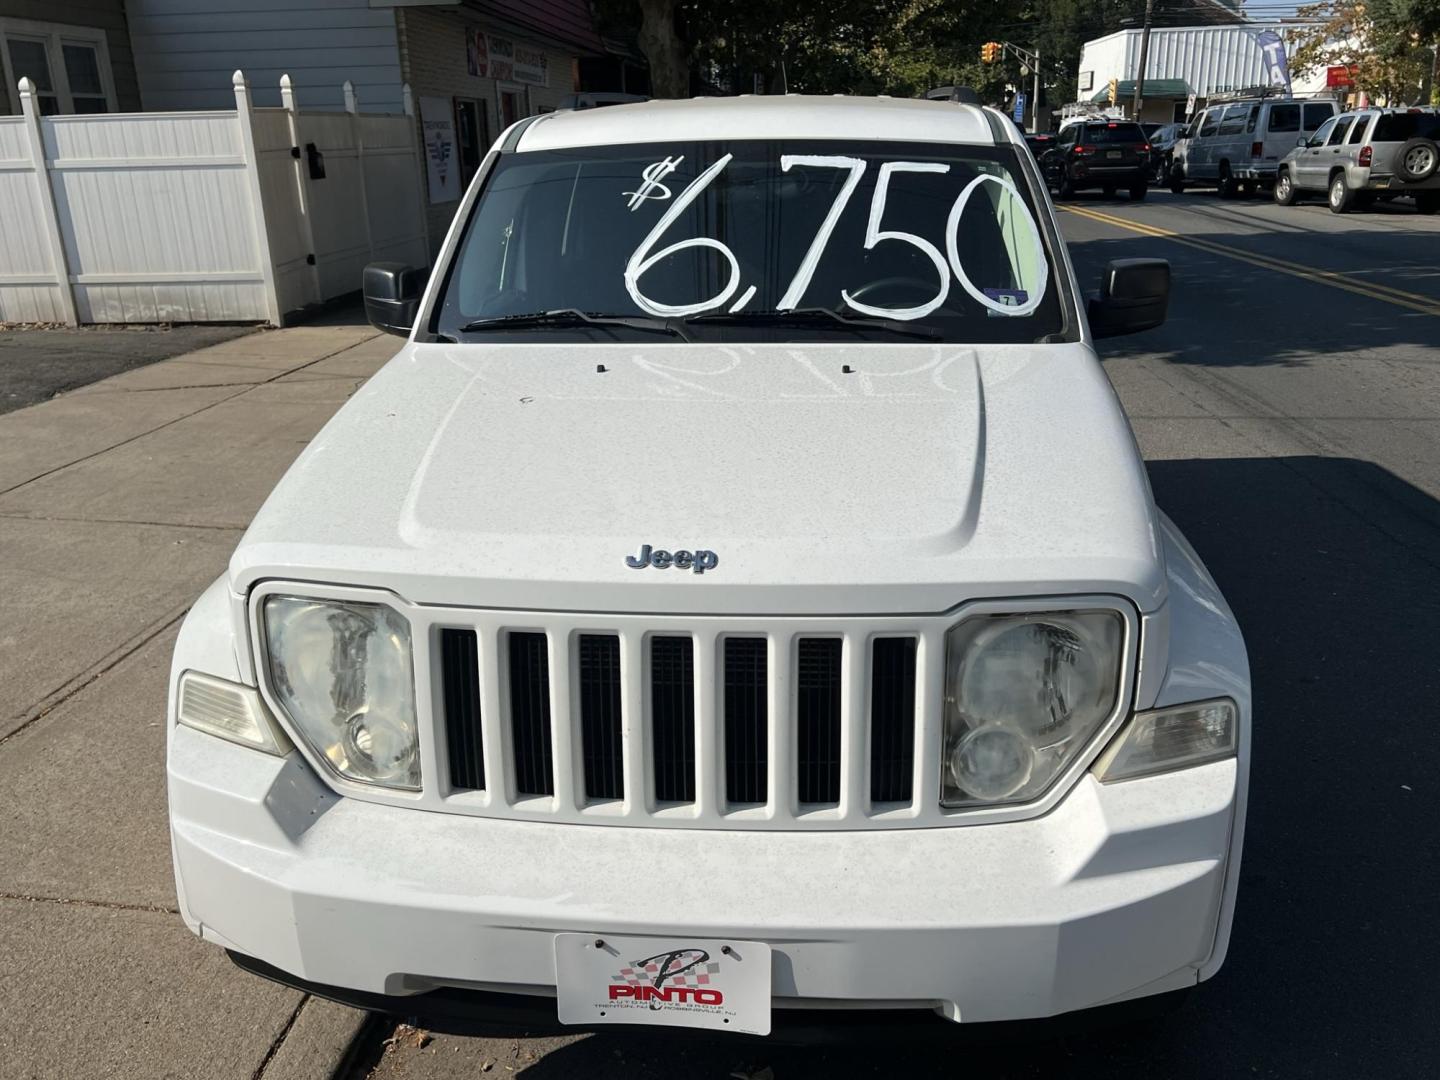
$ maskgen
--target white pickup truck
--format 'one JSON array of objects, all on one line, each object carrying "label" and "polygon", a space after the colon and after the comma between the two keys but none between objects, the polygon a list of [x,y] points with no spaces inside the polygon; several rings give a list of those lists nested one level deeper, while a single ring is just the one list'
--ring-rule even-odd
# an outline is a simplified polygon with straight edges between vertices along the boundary
[{"label": "white pickup truck", "polygon": [[168,724],[168,790],[179,907],[188,926],[250,970],[345,1002],[412,1015],[532,1016],[586,1028],[637,1022],[753,1033],[842,1022],[846,1010],[908,1010],[965,1024],[1042,1017],[1140,999],[1162,1004],[1217,972],[1230,940],[1245,814],[1252,695],[1240,629],[1198,557],[1152,500],[1142,459],[1091,340],[1159,325],[1168,305],[1169,265],[1152,259],[1110,263],[1096,298],[1082,299],[1038,171],[1013,125],[997,112],[953,103],[857,98],[755,97],[625,105],[525,119],[504,132],[469,189],[431,273],[379,264],[364,275],[371,321],[408,339],[301,454],[183,625],[174,657]]}]

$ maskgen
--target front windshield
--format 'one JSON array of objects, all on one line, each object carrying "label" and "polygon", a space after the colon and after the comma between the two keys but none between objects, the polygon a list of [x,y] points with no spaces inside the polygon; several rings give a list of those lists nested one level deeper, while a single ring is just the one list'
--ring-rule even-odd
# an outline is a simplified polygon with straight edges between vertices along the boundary
[{"label": "front windshield", "polygon": [[506,334],[597,340],[661,338],[638,327],[557,321],[479,326],[487,321],[559,311],[618,316],[681,327],[673,340],[716,341],[818,340],[891,333],[961,342],[1032,342],[1064,329],[1058,284],[1019,162],[1012,148],[890,142],[759,140],[601,146],[502,154],[468,220],[432,328],[454,340],[494,340]]}]

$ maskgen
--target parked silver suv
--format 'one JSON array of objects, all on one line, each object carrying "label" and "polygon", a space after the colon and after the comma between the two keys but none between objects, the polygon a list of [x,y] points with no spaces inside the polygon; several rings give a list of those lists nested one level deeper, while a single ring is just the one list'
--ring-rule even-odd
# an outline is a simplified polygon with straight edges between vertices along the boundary
[{"label": "parked silver suv", "polygon": [[1279,162],[1274,191],[1275,202],[1290,206],[1308,192],[1326,192],[1330,209],[1337,214],[1371,204],[1379,195],[1410,195],[1420,213],[1433,214],[1440,208],[1440,111],[1429,109],[1376,109],[1346,113],[1326,123],[1309,140],[1303,140]]}]

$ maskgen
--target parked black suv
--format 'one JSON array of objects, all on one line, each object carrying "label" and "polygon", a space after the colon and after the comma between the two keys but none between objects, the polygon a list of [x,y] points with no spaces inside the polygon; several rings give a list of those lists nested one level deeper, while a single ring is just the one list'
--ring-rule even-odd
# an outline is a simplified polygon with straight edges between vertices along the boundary
[{"label": "parked black suv", "polygon": [[1060,198],[1069,198],[1078,190],[1101,189],[1108,197],[1125,188],[1132,200],[1144,199],[1147,191],[1152,168],[1151,159],[1152,148],[1139,123],[1126,121],[1098,120],[1073,122],[1061,130],[1055,147],[1045,153],[1043,160],[1047,182]]}]

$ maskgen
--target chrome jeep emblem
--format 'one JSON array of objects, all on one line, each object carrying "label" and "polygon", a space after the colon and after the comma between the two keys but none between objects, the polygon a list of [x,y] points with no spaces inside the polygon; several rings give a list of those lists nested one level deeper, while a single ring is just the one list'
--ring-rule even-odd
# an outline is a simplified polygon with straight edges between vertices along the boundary
[{"label": "chrome jeep emblem", "polygon": [[718,566],[718,554],[709,550],[701,550],[691,551],[682,549],[672,552],[662,549],[654,549],[650,544],[644,544],[636,555],[626,556],[626,565],[634,569],[642,569],[650,565],[658,570],[672,567],[683,570],[690,569],[696,574],[701,574]]}]

